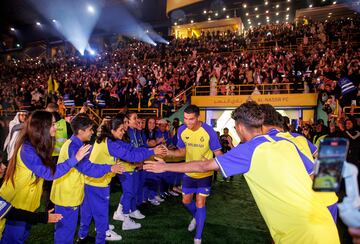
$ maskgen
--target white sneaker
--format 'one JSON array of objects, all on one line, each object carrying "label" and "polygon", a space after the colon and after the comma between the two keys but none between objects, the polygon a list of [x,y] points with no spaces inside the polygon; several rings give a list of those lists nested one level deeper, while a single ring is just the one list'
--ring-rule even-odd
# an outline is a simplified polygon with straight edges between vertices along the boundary
[{"label": "white sneaker", "polygon": [[159,196],[157,195],[153,198],[156,200],[161,203],[162,202],[166,201],[165,200]]},{"label": "white sneaker", "polygon": [[118,234],[112,230],[108,230],[107,232],[106,230],[106,236],[105,240],[108,241],[118,241],[122,240],[122,237]]},{"label": "white sneaker", "polygon": [[122,230],[132,230],[141,228],[141,224],[139,223],[137,223],[128,216],[126,216],[124,221],[122,225]]},{"label": "white sneaker", "polygon": [[[188,231],[191,232],[195,230],[196,226],[196,220],[197,219],[193,218],[190,223],[188,227]],[[193,240],[197,240],[199,239],[195,239]],[[201,243],[201,240],[200,241]]]},{"label": "white sneaker", "polygon": [[[114,230],[115,228],[115,226],[110,224],[109,225],[109,229],[107,230]],[[96,227],[95,230],[96,232]]]},{"label": "white sneaker", "polygon": [[173,196],[179,196],[179,194],[171,190],[169,190],[168,193]]},{"label": "white sneaker", "polygon": [[160,205],[160,202],[155,199],[148,199],[148,200],[152,205],[156,206]]},{"label": "white sneaker", "polygon": [[201,244],[201,239],[194,239],[194,244]]},{"label": "white sneaker", "polygon": [[135,211],[130,213],[130,217],[137,219],[144,219],[145,217],[139,210],[135,210]]},{"label": "white sneaker", "polygon": [[122,214],[122,210],[121,212],[115,211],[113,215],[113,219],[116,220],[120,221],[124,221],[125,217],[123,213]]}]

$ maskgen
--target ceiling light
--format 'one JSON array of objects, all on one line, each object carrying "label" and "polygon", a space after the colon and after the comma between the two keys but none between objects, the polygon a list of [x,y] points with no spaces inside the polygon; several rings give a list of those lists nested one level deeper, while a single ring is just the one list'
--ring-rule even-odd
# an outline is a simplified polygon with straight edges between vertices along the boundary
[{"label": "ceiling light", "polygon": [[247,16],[250,14],[248,13],[244,14]]},{"label": "ceiling light", "polygon": [[208,21],[211,21],[211,17],[210,18],[209,16]]},{"label": "ceiling light", "polygon": [[247,8],[247,4],[243,4],[243,8]]},{"label": "ceiling light", "polygon": [[223,11],[226,11],[226,8],[224,6]]},{"label": "ceiling light", "polygon": [[258,7],[254,7],[256,8],[253,10],[258,11]]},{"label": "ceiling light", "polygon": [[269,13],[269,10],[266,10],[266,13]]},{"label": "ceiling light", "polygon": [[276,12],[276,16],[280,15],[279,14],[279,12]]},{"label": "ceiling light", "polygon": [[215,13],[215,16],[218,16],[218,13]]},{"label": "ceiling light", "polygon": [[277,25],[279,22],[279,20],[276,20]]},{"label": "ceiling light", "polygon": [[338,2],[334,1],[333,4],[336,4]]},{"label": "ceiling light", "polygon": [[193,19],[192,21],[191,19],[191,23],[194,23]]},{"label": "ceiling light", "polygon": [[289,7],[285,10],[289,11],[290,9],[290,7]]},{"label": "ceiling light", "polygon": [[259,15],[256,15],[256,18],[259,18]]},{"label": "ceiling light", "polygon": [[265,1],[265,5],[268,5],[268,1]]},{"label": "ceiling light", "polygon": [[310,3],[309,8],[312,8],[314,6],[311,4]]},{"label": "ceiling light", "polygon": [[278,5],[277,3],[276,8],[279,8],[279,4]]},{"label": "ceiling light", "polygon": [[12,27],[9,29],[14,32],[16,30]]},{"label": "ceiling light", "polygon": [[205,10],[202,12],[205,14],[208,12]]},{"label": "ceiling light", "polygon": [[229,16],[229,15],[227,15],[226,17],[228,20]]}]

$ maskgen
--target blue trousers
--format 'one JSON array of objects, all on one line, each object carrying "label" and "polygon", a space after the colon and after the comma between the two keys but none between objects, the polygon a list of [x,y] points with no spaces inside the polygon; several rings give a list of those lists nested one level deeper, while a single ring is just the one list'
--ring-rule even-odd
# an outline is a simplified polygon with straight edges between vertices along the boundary
[{"label": "blue trousers", "polygon": [[79,207],[66,207],[55,205],[55,212],[63,215],[63,219],[58,222],[55,224],[54,241],[55,244],[70,244],[74,243],[74,238],[76,230],[78,218],[78,215]]},{"label": "blue trousers", "polygon": [[110,188],[109,186],[105,187],[98,187],[85,184],[84,191],[85,189],[85,195],[84,200],[80,208],[80,227],[78,235],[81,238],[85,238],[88,234],[88,233],[92,218],[94,218],[95,225],[96,231],[96,243],[105,243],[106,233],[108,229],[109,223],[109,208]]},{"label": "blue trousers", "polygon": [[159,190],[161,182],[161,174],[157,174],[150,172],[144,172],[145,176],[145,183],[143,188],[144,194],[144,199],[154,199],[155,196],[158,195]]},{"label": "blue trousers", "polygon": [[3,232],[2,238],[0,242],[2,244],[16,244],[25,243],[30,233],[31,225],[25,222],[21,221],[16,221],[6,220],[5,228]]},{"label": "blue trousers", "polygon": [[122,204],[123,208],[123,213],[125,214],[129,214],[131,210],[132,211],[136,211],[136,200],[138,188],[139,180],[139,173],[135,171],[133,172],[125,172],[121,174],[118,174],[119,181],[121,182],[123,193],[120,199],[120,203]]},{"label": "blue trousers", "polygon": [[140,170],[136,173],[138,173],[138,179],[136,201],[136,206],[138,206],[142,204],[147,198],[146,197],[148,194],[148,190],[145,186],[146,176],[147,178],[147,172],[142,170]]}]

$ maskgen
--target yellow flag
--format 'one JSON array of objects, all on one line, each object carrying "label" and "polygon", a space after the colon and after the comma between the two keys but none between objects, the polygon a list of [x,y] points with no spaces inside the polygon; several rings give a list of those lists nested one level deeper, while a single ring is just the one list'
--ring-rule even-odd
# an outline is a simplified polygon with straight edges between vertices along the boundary
[{"label": "yellow flag", "polygon": [[48,81],[48,93],[52,92],[54,88],[53,89],[52,77],[50,74]]},{"label": "yellow flag", "polygon": [[55,80],[57,79],[53,79],[54,86],[54,90],[55,92],[58,91],[59,85],[57,81]]}]

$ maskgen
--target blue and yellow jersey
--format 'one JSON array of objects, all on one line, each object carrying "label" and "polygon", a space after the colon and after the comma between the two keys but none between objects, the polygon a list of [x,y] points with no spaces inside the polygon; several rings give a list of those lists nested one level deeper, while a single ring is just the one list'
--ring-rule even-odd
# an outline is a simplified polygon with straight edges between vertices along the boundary
[{"label": "blue and yellow jersey", "polygon": [[[67,173],[61,177],[53,181],[50,197],[51,201],[55,204],[59,206],[70,207],[75,207],[79,206],[82,202],[84,197],[84,191],[85,175],[96,178],[99,178],[110,172],[111,172],[111,165],[103,164],[92,164],[86,157]],[[83,143],[79,138],[74,135],[69,139],[65,142],[60,151],[58,162],[60,164],[69,158],[74,158],[77,152]]]},{"label": "blue and yellow jersey", "polygon": [[[177,147],[181,149],[184,148],[186,149],[186,162],[209,159],[213,158],[213,151],[220,150],[221,146],[217,135],[213,128],[206,124],[207,123],[202,123],[201,127],[195,131],[188,129],[185,124],[181,126],[178,131],[178,140]],[[213,171],[202,173],[187,173],[188,176],[194,178],[204,178],[212,175]]]},{"label": "blue and yellow jersey", "polygon": [[215,158],[216,163],[218,164],[224,176],[227,177],[238,174],[243,174],[247,182],[262,215],[269,229],[275,243],[340,243],[336,226],[330,213],[321,201],[319,195],[312,190],[312,181],[304,167],[303,159],[295,145],[287,140],[280,140],[268,135],[266,136],[258,136],[247,142],[240,144],[225,154]]},{"label": "blue and yellow jersey", "polygon": [[[45,179],[50,181],[62,176],[66,173],[77,163],[76,159],[70,159],[61,164],[57,165],[55,173],[53,175],[50,168],[45,166],[40,158],[37,154],[35,149],[27,140],[20,148],[16,156],[16,169],[14,175],[14,186],[11,181],[5,181],[0,189],[0,197],[16,208],[33,212],[39,207],[42,193],[43,181]],[[2,219],[0,225],[1,232],[5,224],[5,219]]]},{"label": "blue and yellow jersey", "polygon": [[[130,172],[134,171],[137,165],[134,163],[123,162],[125,161],[134,162],[140,162],[150,157],[154,154],[153,150],[146,148],[136,148],[127,143],[120,140],[113,140],[106,138],[103,142],[99,143],[95,143],[91,153],[89,159],[93,164],[105,164],[112,165],[117,162],[122,163],[125,167],[125,171]],[[102,187],[106,187],[110,183],[111,179],[115,174],[113,173],[109,173],[100,178],[95,178],[88,176],[85,177],[85,183],[90,185]]]},{"label": "blue and yellow jersey", "polygon": [[[313,174],[314,160],[313,156],[317,150],[317,147],[310,142],[303,136],[295,133],[284,132],[280,132],[277,130],[273,129],[268,132],[269,135],[284,138],[290,141],[295,144],[295,145],[301,153],[307,157],[312,163],[312,167],[307,169],[308,173]],[[330,206],[338,202],[338,198],[336,194],[333,192],[316,192],[321,198],[323,202],[326,206]]]}]

